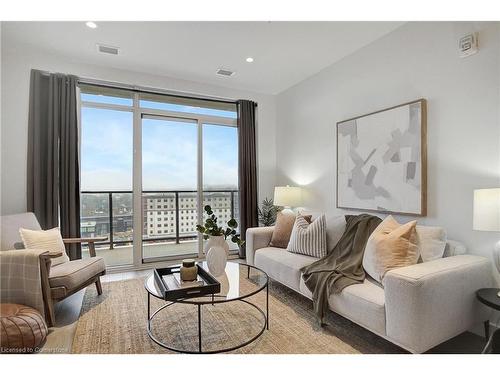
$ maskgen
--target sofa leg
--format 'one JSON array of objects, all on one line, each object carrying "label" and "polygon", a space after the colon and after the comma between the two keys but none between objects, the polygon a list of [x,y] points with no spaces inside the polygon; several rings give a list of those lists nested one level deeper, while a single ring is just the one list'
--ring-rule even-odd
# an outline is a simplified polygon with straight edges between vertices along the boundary
[{"label": "sofa leg", "polygon": [[101,295],[102,293],[102,287],[101,282],[99,277],[98,277],[96,282],[95,283],[98,295]]}]

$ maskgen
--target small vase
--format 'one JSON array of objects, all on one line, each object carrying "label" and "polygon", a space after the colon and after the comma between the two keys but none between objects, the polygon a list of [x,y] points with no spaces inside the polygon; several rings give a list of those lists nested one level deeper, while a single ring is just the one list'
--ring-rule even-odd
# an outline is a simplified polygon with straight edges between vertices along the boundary
[{"label": "small vase", "polygon": [[204,253],[207,254],[209,249],[212,247],[222,247],[225,251],[227,256],[228,254],[229,256],[229,245],[224,238],[224,236],[209,236],[209,238],[206,243],[204,247]]},{"label": "small vase", "polygon": [[227,263],[227,254],[224,248],[217,246],[209,248],[206,258],[208,268],[211,274],[216,277],[221,275],[225,272],[225,268]]}]

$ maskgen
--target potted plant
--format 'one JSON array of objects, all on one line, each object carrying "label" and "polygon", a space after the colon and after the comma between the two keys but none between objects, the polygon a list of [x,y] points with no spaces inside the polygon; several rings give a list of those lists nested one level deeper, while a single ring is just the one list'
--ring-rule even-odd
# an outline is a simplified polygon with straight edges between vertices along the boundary
[{"label": "potted plant", "polygon": [[205,240],[208,240],[204,248],[206,254],[210,248],[216,246],[221,247],[225,250],[227,255],[229,252],[229,245],[226,241],[229,237],[232,242],[240,246],[245,242],[241,240],[239,233],[237,235],[236,229],[238,225],[237,221],[233,218],[227,221],[225,229],[218,224],[218,220],[210,205],[205,205],[204,210],[207,215],[204,225],[197,225],[196,228],[198,232],[202,233]]},{"label": "potted plant", "polygon": [[274,206],[273,200],[266,197],[262,203],[262,207],[258,207],[258,219],[260,224],[264,226],[271,226],[275,224],[276,219],[278,211],[278,207]]}]

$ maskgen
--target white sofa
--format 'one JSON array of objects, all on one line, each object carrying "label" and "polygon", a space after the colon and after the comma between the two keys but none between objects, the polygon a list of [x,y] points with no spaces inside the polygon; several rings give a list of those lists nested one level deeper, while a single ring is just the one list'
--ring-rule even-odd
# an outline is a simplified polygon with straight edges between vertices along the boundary
[{"label": "white sofa", "polygon": [[[463,245],[455,241],[448,240],[443,258],[390,271],[386,274],[383,287],[367,278],[363,284],[357,284],[347,287],[339,294],[332,294],[329,299],[330,309],[378,335],[413,353],[422,353],[486,320],[489,312],[474,298],[477,289],[491,286],[492,280],[491,266],[489,260],[483,257],[465,254],[466,250]],[[273,227],[249,228],[246,233],[246,260],[248,264],[254,265],[267,273],[269,277],[311,299],[312,295],[304,283],[299,269],[314,262],[317,258],[292,253],[280,248],[269,247]],[[341,233],[332,233],[337,242]],[[332,236],[330,227],[329,243]]]}]

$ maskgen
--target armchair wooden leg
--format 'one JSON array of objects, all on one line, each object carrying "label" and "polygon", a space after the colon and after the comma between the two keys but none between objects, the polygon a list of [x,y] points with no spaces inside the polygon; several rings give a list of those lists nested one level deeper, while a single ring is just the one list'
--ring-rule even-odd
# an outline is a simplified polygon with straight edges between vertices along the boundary
[{"label": "armchair wooden leg", "polygon": [[55,325],[55,321],[54,304],[52,300],[50,299],[45,303],[46,321],[48,327],[52,327]]},{"label": "armchair wooden leg", "polygon": [[102,293],[102,287],[101,282],[99,277],[98,277],[96,282],[95,283],[98,295],[101,295]]},{"label": "armchair wooden leg", "polygon": [[48,276],[50,271],[51,261],[50,257],[43,254],[40,257],[41,288],[43,297],[45,316],[46,322],[49,327],[55,326],[55,321],[54,302],[52,298],[49,280]]}]

